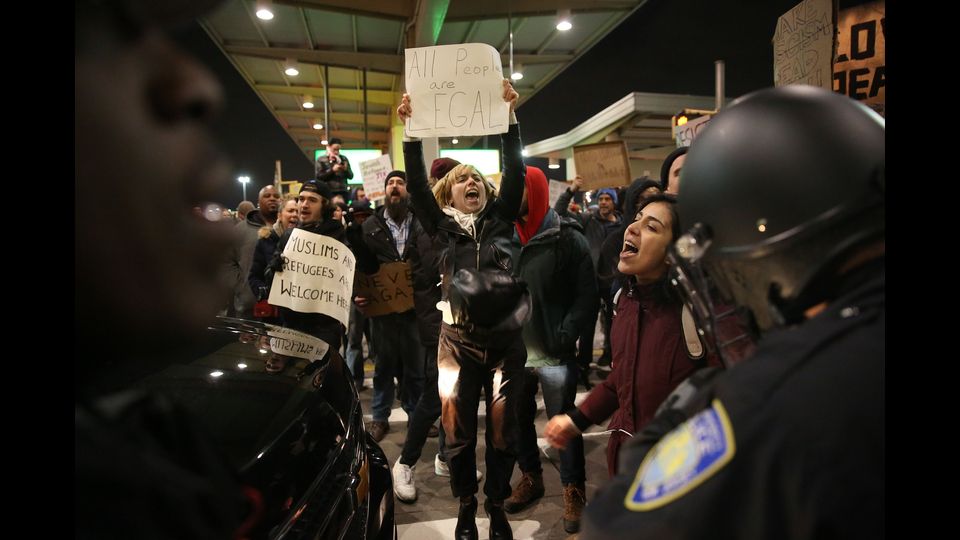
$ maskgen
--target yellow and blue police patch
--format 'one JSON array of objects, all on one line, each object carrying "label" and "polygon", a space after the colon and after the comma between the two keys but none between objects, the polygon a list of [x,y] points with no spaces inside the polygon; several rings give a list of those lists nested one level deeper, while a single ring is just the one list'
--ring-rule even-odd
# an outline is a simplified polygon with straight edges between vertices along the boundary
[{"label": "yellow and blue police patch", "polygon": [[638,511],[650,510],[663,506],[687,493],[708,479],[732,459],[735,452],[734,434],[727,414],[721,402],[715,399],[710,407],[683,423],[658,442],[645,457],[629,490],[624,502],[627,509]]}]

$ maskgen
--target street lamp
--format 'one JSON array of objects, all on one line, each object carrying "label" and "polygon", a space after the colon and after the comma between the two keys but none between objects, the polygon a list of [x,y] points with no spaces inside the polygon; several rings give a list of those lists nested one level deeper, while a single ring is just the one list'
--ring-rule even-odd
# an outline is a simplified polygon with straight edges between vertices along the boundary
[{"label": "street lamp", "polygon": [[238,176],[238,181],[242,184],[243,188],[243,200],[247,200],[246,197],[246,186],[250,181],[250,177],[248,176],[240,176],[239,178]]}]

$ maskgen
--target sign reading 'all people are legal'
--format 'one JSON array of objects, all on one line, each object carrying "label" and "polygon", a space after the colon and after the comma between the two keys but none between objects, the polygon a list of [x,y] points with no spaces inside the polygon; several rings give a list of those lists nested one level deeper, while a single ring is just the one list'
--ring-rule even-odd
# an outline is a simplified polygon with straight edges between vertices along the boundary
[{"label": "sign reading 'all people are legal'", "polygon": [[413,137],[427,137],[500,134],[508,130],[509,104],[502,99],[503,90],[502,85],[503,75],[500,53],[489,45],[481,43],[462,44],[405,49],[405,68],[406,90],[409,95],[413,114],[404,127],[406,135]]}]

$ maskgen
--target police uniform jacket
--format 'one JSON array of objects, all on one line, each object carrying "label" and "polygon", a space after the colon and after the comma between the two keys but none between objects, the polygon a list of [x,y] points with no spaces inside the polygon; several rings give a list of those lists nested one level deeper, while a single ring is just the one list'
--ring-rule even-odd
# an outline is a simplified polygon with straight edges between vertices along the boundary
[{"label": "police uniform jacket", "polygon": [[884,402],[885,320],[883,262],[882,258],[850,275],[826,309],[802,325],[765,336],[754,356],[712,380],[684,408],[664,411],[624,449],[620,459],[620,474],[602,488],[585,510],[583,538],[611,540],[619,538],[737,538],[741,539],[876,538],[884,537]]}]

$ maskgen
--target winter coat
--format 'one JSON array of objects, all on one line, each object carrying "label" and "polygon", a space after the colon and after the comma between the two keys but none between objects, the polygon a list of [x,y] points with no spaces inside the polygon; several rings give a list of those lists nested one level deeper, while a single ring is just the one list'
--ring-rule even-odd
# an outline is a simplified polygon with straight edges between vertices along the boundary
[{"label": "winter coat", "polygon": [[345,170],[338,172],[333,171],[333,163],[328,155],[324,155],[319,158],[316,163],[316,180],[323,181],[329,186],[332,193],[342,193],[346,196],[349,192],[347,181],[354,177],[354,173],[347,157],[341,153],[339,156],[340,161],[345,165]]},{"label": "winter coat", "polygon": [[501,134],[503,169],[499,196],[491,198],[476,218],[477,240],[470,236],[456,221],[441,210],[429,186],[423,158],[422,145],[419,141],[404,142],[404,154],[407,171],[408,188],[416,214],[423,228],[432,238],[439,255],[439,269],[443,279],[443,298],[447,298],[447,292],[453,271],[463,268],[498,270],[512,272],[513,264],[510,256],[514,227],[523,193],[525,169],[521,153],[522,146],[518,124],[511,124],[507,133]]},{"label": "winter coat", "polygon": [[550,208],[537,232],[525,246],[521,246],[519,235],[514,235],[513,254],[517,275],[525,281],[531,294],[533,309],[531,319],[523,326],[523,337],[527,350],[527,367],[551,366],[574,361],[576,354],[576,340],[584,328],[594,322],[599,301],[594,267],[589,256],[589,247],[580,225],[574,220],[560,217]]},{"label": "winter coat", "polygon": [[235,241],[228,256],[228,271],[234,292],[233,297],[233,306],[235,313],[239,316],[249,316],[252,312],[256,299],[248,284],[248,277],[253,260],[255,246],[259,238],[258,231],[266,224],[258,208],[248,213],[245,220],[235,225],[236,237]]},{"label": "winter coat", "polygon": [[[640,286],[633,283],[620,294],[611,328],[611,339],[613,370],[606,379],[595,387],[581,404],[570,416],[581,430],[592,424],[601,424],[610,417],[608,429],[621,429],[635,434],[653,417],[658,407],[677,386],[697,369],[706,365],[719,365],[719,361],[712,355],[701,361],[694,361],[689,357],[682,330],[681,315],[682,303],[662,300],[662,282]],[[607,455],[610,474],[615,474],[617,452],[627,436],[615,431],[609,439]]]},{"label": "winter coat", "polygon": [[414,305],[421,341],[424,347],[437,347],[440,325],[442,316],[436,305],[441,299],[439,283],[440,275],[437,265],[437,256],[432,239],[426,232],[415,215],[412,219],[404,254],[397,254],[393,237],[385,220],[385,205],[362,224],[364,251],[370,253],[362,256],[359,248],[354,250],[358,260],[358,269],[366,273],[374,273],[379,270],[379,264],[404,260],[410,263],[414,296]]}]

